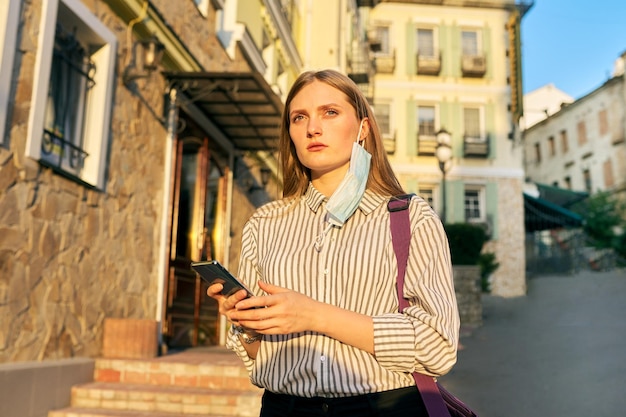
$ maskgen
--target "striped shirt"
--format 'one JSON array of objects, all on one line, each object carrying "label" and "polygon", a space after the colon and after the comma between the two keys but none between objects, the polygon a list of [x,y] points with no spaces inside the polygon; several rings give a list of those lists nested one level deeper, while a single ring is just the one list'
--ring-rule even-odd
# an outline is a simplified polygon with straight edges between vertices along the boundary
[{"label": "striped shirt", "polygon": [[[247,367],[252,383],[273,392],[306,397],[340,397],[389,390],[414,385],[411,372],[416,371],[433,376],[444,375],[455,364],[459,329],[459,318],[453,284],[449,247],[441,222],[428,204],[420,197],[413,197],[409,208],[412,234],[403,295],[409,299],[410,307],[399,314],[396,290],[397,263],[391,240],[390,218],[386,203],[390,199],[367,190],[357,210],[342,227],[333,227],[324,235],[327,198],[310,185],[304,197],[274,201],[258,209],[244,226],[239,271],[239,276],[257,295],[263,295],[256,282],[261,280],[302,293],[315,300],[373,317],[375,356],[321,334],[310,332],[282,335],[265,335],[254,360],[248,356],[238,337],[230,332],[226,346],[235,351]],[[316,249],[315,241],[321,235],[324,239]]]}]

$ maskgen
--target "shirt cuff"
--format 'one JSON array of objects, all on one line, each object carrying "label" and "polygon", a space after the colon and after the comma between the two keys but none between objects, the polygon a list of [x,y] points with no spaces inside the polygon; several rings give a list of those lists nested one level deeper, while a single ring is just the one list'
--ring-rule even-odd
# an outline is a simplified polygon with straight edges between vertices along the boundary
[{"label": "shirt cuff", "polygon": [[409,318],[399,314],[390,314],[388,315],[376,316],[373,318],[374,340],[374,351],[376,359],[381,366],[391,371],[410,372],[414,371],[416,342],[414,337],[415,329]]}]

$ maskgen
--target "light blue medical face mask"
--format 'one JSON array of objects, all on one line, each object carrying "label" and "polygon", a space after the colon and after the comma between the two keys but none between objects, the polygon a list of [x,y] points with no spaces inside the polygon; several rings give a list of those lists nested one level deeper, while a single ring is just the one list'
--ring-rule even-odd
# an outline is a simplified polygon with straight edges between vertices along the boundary
[{"label": "light blue medical face mask", "polygon": [[353,146],[350,162],[349,169],[342,181],[327,202],[326,207],[328,212],[327,217],[327,221],[334,226],[342,226],[345,222],[356,210],[364,194],[370,169],[371,155],[359,144],[361,132],[364,120],[362,120],[360,124],[357,138]]}]

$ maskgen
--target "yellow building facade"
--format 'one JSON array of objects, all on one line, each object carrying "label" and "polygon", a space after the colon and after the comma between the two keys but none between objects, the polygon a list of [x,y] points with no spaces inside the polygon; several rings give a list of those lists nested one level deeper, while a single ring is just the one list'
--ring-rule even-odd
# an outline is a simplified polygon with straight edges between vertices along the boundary
[{"label": "yellow building facade", "polygon": [[[491,278],[491,293],[503,296],[518,296],[526,293],[522,185],[524,176],[518,122],[521,112],[521,85],[519,23],[529,5],[516,4],[512,1],[485,1],[481,2],[445,1],[436,6],[427,1],[381,1],[371,9],[368,18],[367,31],[376,65],[374,105],[393,165],[407,191],[417,193],[429,201],[446,223],[475,223],[485,227],[490,239],[483,251],[494,253],[500,265]],[[442,130],[450,133],[451,159],[440,169],[437,157],[438,135]]]}]

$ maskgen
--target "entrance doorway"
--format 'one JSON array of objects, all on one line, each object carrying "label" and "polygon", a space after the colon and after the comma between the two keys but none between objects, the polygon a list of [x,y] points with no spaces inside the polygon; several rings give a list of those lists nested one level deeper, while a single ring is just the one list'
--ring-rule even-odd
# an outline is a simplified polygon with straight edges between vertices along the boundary
[{"label": "entrance doorway", "polygon": [[176,348],[219,345],[219,314],[216,302],[206,295],[207,286],[190,267],[191,262],[209,259],[223,260],[225,244],[224,239],[228,168],[222,168],[212,156],[208,137],[198,135],[198,130],[186,128],[177,139],[173,174],[173,190],[171,216],[170,252],[165,289],[165,315],[163,323],[163,338],[169,348]]}]

